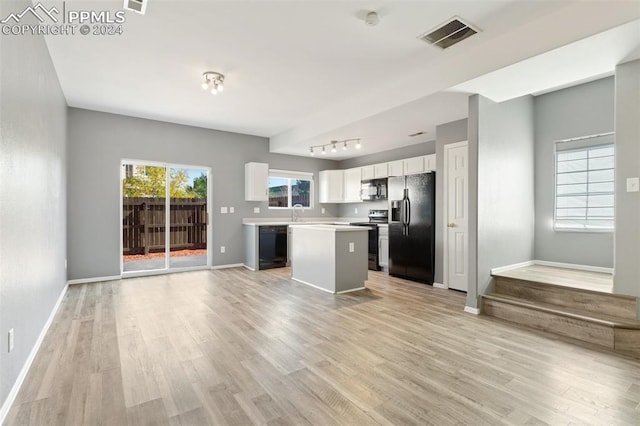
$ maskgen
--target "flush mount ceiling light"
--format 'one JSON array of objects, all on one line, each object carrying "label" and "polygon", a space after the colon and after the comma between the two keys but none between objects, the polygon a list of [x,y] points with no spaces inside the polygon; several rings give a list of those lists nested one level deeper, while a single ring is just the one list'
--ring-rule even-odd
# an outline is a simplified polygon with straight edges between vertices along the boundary
[{"label": "flush mount ceiling light", "polygon": [[212,95],[216,95],[218,92],[222,92],[224,89],[223,82],[224,84],[224,75],[220,73],[211,71],[203,72],[203,82],[201,86],[203,90],[210,90]]},{"label": "flush mount ceiling light", "polygon": [[380,21],[378,14],[374,11],[372,11],[368,13],[367,14],[364,21],[366,26],[377,26]]},{"label": "flush mount ceiling light", "polygon": [[331,153],[336,153],[338,144],[342,144],[342,150],[347,150],[349,143],[355,142],[355,148],[360,150],[361,146],[360,139],[355,138],[351,139],[347,139],[339,141],[337,140],[332,140],[331,142],[321,145],[310,146],[309,151],[311,156],[315,156],[315,150],[319,149],[322,155],[326,155],[327,151],[326,147],[330,147]]}]

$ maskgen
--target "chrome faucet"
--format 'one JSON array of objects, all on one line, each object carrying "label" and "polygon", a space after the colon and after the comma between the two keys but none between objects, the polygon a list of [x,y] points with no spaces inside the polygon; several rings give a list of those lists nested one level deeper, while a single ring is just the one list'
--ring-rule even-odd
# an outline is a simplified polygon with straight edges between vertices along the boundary
[{"label": "chrome faucet", "polygon": [[292,222],[298,222],[303,211],[303,206],[300,204],[295,204],[292,208]]}]

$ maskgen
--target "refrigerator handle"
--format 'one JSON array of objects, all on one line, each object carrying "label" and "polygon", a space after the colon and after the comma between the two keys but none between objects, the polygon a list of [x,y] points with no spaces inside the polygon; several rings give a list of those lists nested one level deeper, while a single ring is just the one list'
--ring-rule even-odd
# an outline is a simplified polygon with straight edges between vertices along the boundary
[{"label": "refrigerator handle", "polygon": [[406,215],[406,225],[407,231],[406,233],[408,236],[409,232],[409,227],[411,219],[411,208],[410,201],[407,197],[406,202],[406,209],[405,207]]}]

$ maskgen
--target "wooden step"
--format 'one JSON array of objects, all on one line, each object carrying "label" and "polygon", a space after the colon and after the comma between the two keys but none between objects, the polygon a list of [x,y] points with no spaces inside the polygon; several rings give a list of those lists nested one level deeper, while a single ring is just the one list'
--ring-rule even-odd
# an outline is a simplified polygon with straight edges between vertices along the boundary
[{"label": "wooden step", "polygon": [[560,306],[553,304],[529,300],[505,294],[494,293],[482,296],[482,313],[491,316],[536,329],[594,344],[625,354],[640,357],[640,321],[579,309]]},{"label": "wooden step", "polygon": [[637,298],[630,296],[606,293],[590,290],[545,283],[510,277],[499,274],[494,274],[494,293],[538,303],[553,305],[571,310],[584,311],[593,313],[597,316],[602,315],[633,320],[637,319]]}]

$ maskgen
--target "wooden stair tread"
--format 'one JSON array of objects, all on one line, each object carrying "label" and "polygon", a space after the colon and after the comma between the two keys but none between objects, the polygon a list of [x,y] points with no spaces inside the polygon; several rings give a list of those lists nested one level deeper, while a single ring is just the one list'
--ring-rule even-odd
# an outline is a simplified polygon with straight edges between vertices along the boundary
[{"label": "wooden stair tread", "polygon": [[517,281],[532,284],[550,286],[560,288],[564,290],[592,294],[606,295],[629,300],[636,300],[635,296],[617,294],[606,291],[597,290],[593,288],[586,288],[567,285],[551,280],[534,280],[529,278],[519,277],[514,275],[510,275],[509,271],[501,273],[492,273],[491,276],[495,278],[512,281]]},{"label": "wooden stair tread", "polygon": [[594,323],[614,328],[640,330],[640,321],[636,321],[627,319],[588,311],[554,305],[546,303],[532,301],[502,294],[491,293],[481,296],[486,299],[510,304],[555,314],[576,319]]}]

